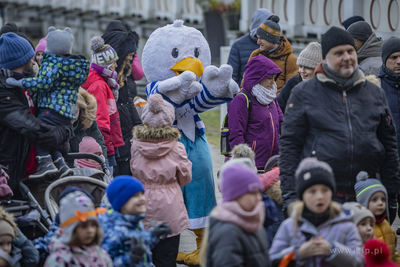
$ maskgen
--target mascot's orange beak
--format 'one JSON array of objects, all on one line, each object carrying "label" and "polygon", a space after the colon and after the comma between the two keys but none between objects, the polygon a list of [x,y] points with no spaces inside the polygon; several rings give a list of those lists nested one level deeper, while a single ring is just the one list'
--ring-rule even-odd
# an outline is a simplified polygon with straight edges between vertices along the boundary
[{"label": "mascot's orange beak", "polygon": [[172,70],[176,73],[177,76],[181,73],[185,71],[190,71],[194,73],[199,77],[201,76],[204,70],[202,63],[199,59],[190,57],[188,57],[176,63],[171,69]]}]

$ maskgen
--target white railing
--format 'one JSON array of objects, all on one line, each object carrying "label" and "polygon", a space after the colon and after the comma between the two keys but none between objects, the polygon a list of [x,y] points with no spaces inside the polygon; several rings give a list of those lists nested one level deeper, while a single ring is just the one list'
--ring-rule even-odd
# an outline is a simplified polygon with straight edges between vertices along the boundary
[{"label": "white railing", "polygon": [[89,6],[90,4],[89,0],[72,0],[71,6],[70,8],[74,10],[80,10],[81,12],[85,12],[89,10]]},{"label": "white railing", "polygon": [[200,6],[196,3],[196,0],[183,0],[183,8],[181,18],[184,20],[190,21],[192,23],[199,23],[199,24],[203,22],[203,11]]},{"label": "white railing", "polygon": [[154,10],[154,16],[158,19],[164,20],[166,19],[170,21],[174,21],[176,19],[180,18],[182,11],[182,1],[184,0],[155,0],[154,3],[155,3]]},{"label": "white railing", "polygon": [[146,20],[152,18],[154,13],[154,0],[130,0],[130,8],[127,15],[131,15],[140,17]]},{"label": "white railing", "polygon": [[97,12],[102,15],[109,13],[108,10],[108,0],[89,0],[89,8],[92,12],[93,11]]},{"label": "white railing", "polygon": [[266,8],[278,15],[280,18],[280,24],[287,37],[304,36],[312,35],[318,38],[332,26],[342,27],[342,22],[348,18],[355,15],[363,16],[366,22],[370,24],[378,35],[386,38],[392,35],[398,35],[400,32],[400,3],[396,0],[242,0],[241,20],[240,27],[241,31],[247,31],[251,22],[251,17],[254,11],[260,8]]},{"label": "white railing", "polygon": [[28,0],[28,5],[31,6],[37,6],[39,7],[50,6],[50,0]]}]

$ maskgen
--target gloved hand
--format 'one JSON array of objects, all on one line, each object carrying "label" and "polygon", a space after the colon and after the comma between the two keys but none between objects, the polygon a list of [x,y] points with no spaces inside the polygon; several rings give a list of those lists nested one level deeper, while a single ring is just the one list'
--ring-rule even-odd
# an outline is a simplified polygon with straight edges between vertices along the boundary
[{"label": "gloved hand", "polygon": [[150,229],[150,230],[154,236],[161,239],[165,239],[168,234],[171,234],[171,229],[167,223],[164,222],[160,222],[156,224],[156,226],[152,229]]},{"label": "gloved hand", "polygon": [[69,150],[69,139],[74,136],[73,130],[72,129],[72,125],[67,125],[49,126],[50,130],[45,133],[38,136],[36,141],[37,145],[47,150],[55,150],[60,151],[64,156]]},{"label": "gloved hand", "polygon": [[141,242],[141,241],[134,237],[132,237],[130,244],[130,248],[129,255],[133,264],[131,264],[131,266],[135,266],[143,260],[143,256],[146,251],[146,247],[144,243]]},{"label": "gloved hand", "polygon": [[22,79],[18,80],[17,80],[14,78],[7,78],[6,81],[7,84],[13,86],[22,88]]}]

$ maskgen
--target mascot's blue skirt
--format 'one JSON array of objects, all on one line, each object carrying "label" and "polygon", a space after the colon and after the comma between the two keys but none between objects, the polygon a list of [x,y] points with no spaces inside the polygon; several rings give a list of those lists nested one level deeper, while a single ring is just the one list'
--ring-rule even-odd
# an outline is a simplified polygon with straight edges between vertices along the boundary
[{"label": "mascot's blue skirt", "polygon": [[197,229],[206,227],[208,216],[213,208],[216,206],[216,202],[214,180],[211,154],[206,136],[196,133],[195,142],[193,142],[185,136],[185,134],[181,131],[182,138],[179,141],[183,143],[186,149],[188,155],[188,159],[192,162],[192,180],[188,185],[181,187],[185,204],[188,212],[190,224],[189,229]]}]

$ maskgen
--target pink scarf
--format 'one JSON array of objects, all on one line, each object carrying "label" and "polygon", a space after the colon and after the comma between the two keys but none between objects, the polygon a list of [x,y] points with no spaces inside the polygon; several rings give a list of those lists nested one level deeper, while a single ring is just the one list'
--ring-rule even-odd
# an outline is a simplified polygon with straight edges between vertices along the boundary
[{"label": "pink scarf", "polygon": [[247,232],[252,233],[258,231],[263,225],[265,216],[265,212],[264,203],[260,202],[253,211],[247,212],[242,209],[238,202],[234,201],[224,202],[220,201],[215,209],[211,212],[211,216],[212,216],[218,220],[235,224]]},{"label": "pink scarf", "polygon": [[99,74],[109,86],[112,90],[119,90],[120,88],[119,84],[118,83],[118,75],[116,71],[112,71],[107,68],[106,67],[97,65],[93,63],[91,63],[90,68],[91,68]]},{"label": "pink scarf", "polygon": [[[97,153],[102,153],[102,151],[101,146],[97,143],[95,139],[89,136],[84,136],[79,146],[79,152],[82,153],[90,153],[94,154]],[[98,162],[90,161],[86,160],[88,159],[79,159],[74,161],[74,164],[75,168],[92,168],[100,170],[103,170]],[[105,157],[101,154],[100,156],[105,162]]]}]

